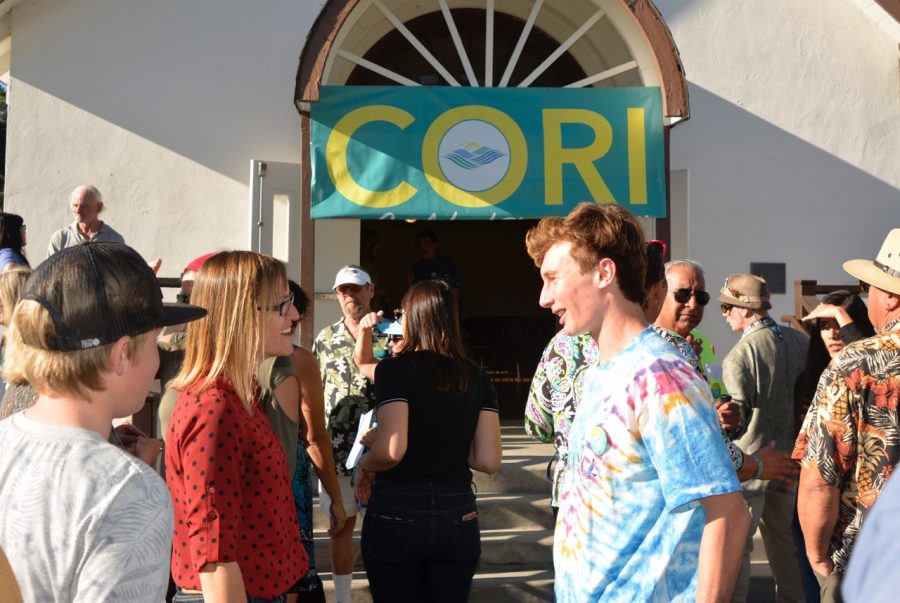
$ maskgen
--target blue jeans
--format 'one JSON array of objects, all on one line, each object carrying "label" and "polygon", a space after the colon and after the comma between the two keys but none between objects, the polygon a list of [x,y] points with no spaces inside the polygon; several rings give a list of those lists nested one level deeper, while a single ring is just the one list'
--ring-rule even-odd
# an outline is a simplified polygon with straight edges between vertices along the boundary
[{"label": "blue jeans", "polygon": [[362,527],[362,553],[374,602],[439,602],[458,603],[466,600],[481,552],[479,527],[474,496],[470,484],[447,485],[433,484],[399,484],[376,480]]},{"label": "blue jeans", "polygon": [[[192,593],[185,593],[180,588],[176,588],[176,593],[172,600],[172,603],[203,603],[204,599],[202,594]],[[248,596],[247,599],[248,603],[285,603],[285,597],[281,596],[273,599],[269,599],[258,597]]]}]

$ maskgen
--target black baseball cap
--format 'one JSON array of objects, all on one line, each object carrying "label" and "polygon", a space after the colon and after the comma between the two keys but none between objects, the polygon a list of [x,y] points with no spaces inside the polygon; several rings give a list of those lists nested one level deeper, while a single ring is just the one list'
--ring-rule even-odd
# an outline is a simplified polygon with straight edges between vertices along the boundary
[{"label": "black baseball cap", "polygon": [[126,245],[118,243],[93,243],[89,242],[62,250],[39,265],[25,283],[21,298],[36,301],[49,312],[57,335],[46,342],[22,340],[28,346],[59,351],[72,351],[88,349],[115,342],[122,336],[134,336],[162,327],[190,322],[206,315],[207,310],[193,304],[163,304],[161,291],[154,273],[138,253]]}]

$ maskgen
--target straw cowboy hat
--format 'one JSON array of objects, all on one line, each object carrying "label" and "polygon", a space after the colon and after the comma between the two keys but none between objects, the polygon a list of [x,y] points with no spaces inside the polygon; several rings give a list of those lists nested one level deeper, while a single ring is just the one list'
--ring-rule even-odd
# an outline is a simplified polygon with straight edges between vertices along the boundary
[{"label": "straw cowboy hat", "polygon": [[876,259],[875,260],[861,259],[848,260],[843,265],[844,270],[852,276],[879,289],[896,294],[900,294],[900,228],[895,228],[889,232]]},{"label": "straw cowboy hat", "polygon": [[734,273],[727,276],[724,287],[720,290],[719,301],[723,303],[735,306],[757,310],[767,310],[772,307],[769,298],[769,293],[766,280],[755,275],[740,273]]}]

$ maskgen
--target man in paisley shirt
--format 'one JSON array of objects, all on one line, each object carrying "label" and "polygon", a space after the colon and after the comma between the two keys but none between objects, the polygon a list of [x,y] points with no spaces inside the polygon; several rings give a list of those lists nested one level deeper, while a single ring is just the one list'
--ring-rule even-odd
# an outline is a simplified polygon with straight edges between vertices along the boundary
[{"label": "man in paisley shirt", "polygon": [[[843,263],[844,270],[864,283],[863,290],[868,289],[868,314],[877,335],[848,344],[824,371],[795,446],[794,455],[802,464],[798,498],[799,516],[810,564],[822,586],[822,601],[841,601],[840,586],[858,534],[868,512],[878,499],[900,457],[900,429],[898,425],[898,402],[900,398],[900,229],[892,229],[875,260],[854,259]],[[859,561],[855,554],[851,566],[855,574],[861,571],[856,565],[878,556],[878,552],[867,553]],[[880,581],[895,571],[893,565],[888,573],[872,573],[869,582]]]},{"label": "man in paisley shirt", "polygon": [[567,218],[544,218],[526,237],[528,252],[540,269],[543,285],[539,304],[552,310],[568,336],[589,332],[599,349],[599,364],[588,369],[584,390],[570,433],[568,469],[562,491],[554,541],[555,593],[559,603],[606,600],[655,601],[723,600],[731,594],[749,521],[734,471],[720,435],[710,389],[698,372],[649,326],[642,309],[646,263],[643,234],[635,217],[619,206],[582,203]]},{"label": "man in paisley shirt", "polygon": [[[359,266],[349,265],[340,269],[335,277],[334,288],[344,318],[320,331],[314,343],[313,352],[319,362],[324,391],[327,428],[331,437],[335,463],[347,518],[344,530],[333,536],[331,551],[334,584],[338,603],[349,603],[354,559],[353,534],[358,508],[350,481],[350,473],[345,464],[357,432],[360,416],[374,406],[374,383],[362,374],[353,358],[357,337],[360,332],[360,322],[370,311],[370,306],[374,293],[374,286],[368,273]],[[370,336],[376,338],[375,347],[386,348],[387,336],[375,329]],[[332,500],[320,486],[320,503],[327,514]]]}]

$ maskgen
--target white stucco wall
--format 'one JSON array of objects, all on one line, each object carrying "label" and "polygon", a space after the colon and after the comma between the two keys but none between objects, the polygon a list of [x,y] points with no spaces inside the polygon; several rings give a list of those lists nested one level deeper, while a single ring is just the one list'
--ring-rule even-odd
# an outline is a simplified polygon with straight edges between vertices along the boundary
[{"label": "white stucco wall", "polygon": [[[844,259],[875,256],[888,229],[900,226],[900,112],[897,40],[854,2],[842,0],[756,0],[752,2],[723,2],[716,0],[656,0],[678,44],[690,87],[691,119],[671,132],[671,168],[688,171],[688,255],[704,264],[708,289],[718,291],[729,272],[748,271],[750,262],[787,262],[788,295],[774,296],[773,317],[793,313],[792,280],[804,278],[831,284],[854,283],[840,268]],[[738,338],[725,325],[713,301],[700,327],[717,343],[721,357]]]},{"label": "white stucco wall", "polygon": [[94,183],[106,197],[105,219],[147,258],[163,257],[162,276],[177,276],[186,262],[206,250],[248,247],[248,168],[250,158],[299,163],[299,116],[293,105],[293,82],[303,41],[322,1],[271,0],[261,3],[213,0],[142,2],[138,0],[34,0],[21,3],[11,11],[12,48],[6,201],[7,210],[25,214],[29,227],[28,253],[32,261],[44,259],[50,234],[71,220],[66,195],[79,183]]}]

